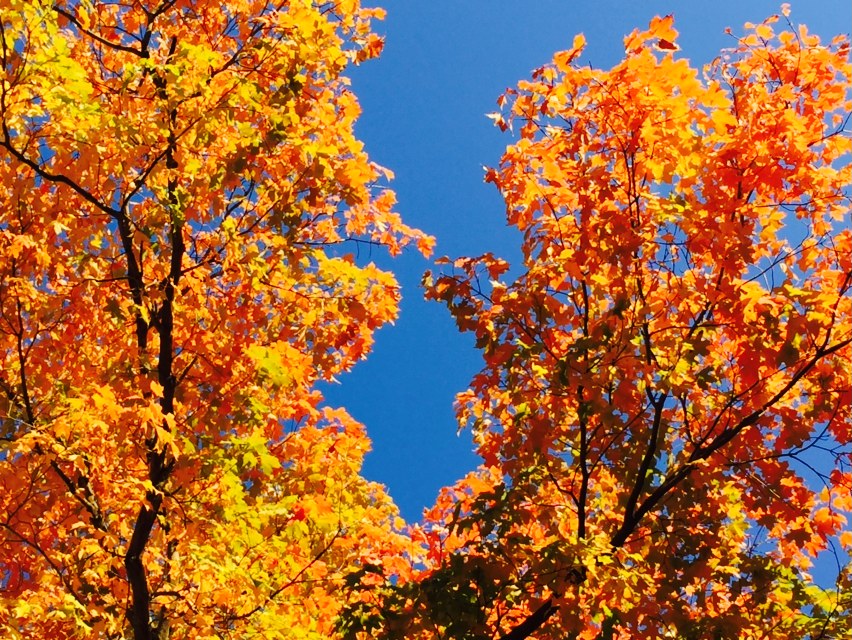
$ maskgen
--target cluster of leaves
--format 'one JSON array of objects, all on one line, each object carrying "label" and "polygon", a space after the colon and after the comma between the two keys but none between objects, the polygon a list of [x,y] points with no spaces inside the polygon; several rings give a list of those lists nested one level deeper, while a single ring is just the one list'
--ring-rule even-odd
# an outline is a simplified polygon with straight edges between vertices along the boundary
[{"label": "cluster of leaves", "polygon": [[327,637],[342,601],[343,575],[363,565],[384,564],[405,575],[407,553],[415,553],[384,490],[358,476],[368,442],[363,429],[342,411],[323,409],[314,384],[347,370],[369,351],[375,330],[396,317],[399,294],[394,277],[345,253],[346,242],[382,244],[394,254],[411,242],[427,253],[432,239],[400,223],[392,193],[377,186],[387,172],[370,162],[352,131],[360,109],[342,73],[347,66],[377,55],[382,45],[369,26],[381,12],[363,9],[357,0],[334,2],[244,0],[1,0],[0,7],[0,531],[0,635],[7,637],[188,638]]},{"label": "cluster of leaves", "polygon": [[827,555],[841,562],[852,549],[847,519],[852,511],[852,234],[850,226],[850,43],[841,37],[828,45],[788,21],[786,13],[748,27],[736,46],[699,72],[679,55],[671,16],[625,38],[625,59],[608,71],[577,65],[584,37],[501,98],[494,122],[519,136],[487,178],[505,198],[508,221],[523,233],[523,267],[509,280],[509,264],[491,255],[447,261],[449,273],[426,276],[427,296],[446,303],[461,329],[475,334],[485,366],[458,400],[459,422],[472,428],[483,466],[443,493],[418,535],[427,549],[425,565],[410,579],[386,584],[349,609],[341,627],[348,637],[425,638],[700,638],[825,638],[852,634],[852,569],[839,565],[835,589],[821,589],[812,578],[814,561]]}]

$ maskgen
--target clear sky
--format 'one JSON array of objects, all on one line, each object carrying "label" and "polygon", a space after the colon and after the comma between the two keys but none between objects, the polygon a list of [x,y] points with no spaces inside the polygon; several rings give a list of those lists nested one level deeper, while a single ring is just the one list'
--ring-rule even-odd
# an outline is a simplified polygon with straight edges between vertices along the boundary
[{"label": "clear sky", "polygon": [[[364,112],[356,130],[374,160],[395,172],[394,187],[404,221],[437,237],[436,256],[478,255],[487,251],[516,262],[521,237],[506,226],[502,201],[494,187],[483,183],[483,165],[496,165],[511,136],[500,132],[483,114],[496,110],[496,98],[562,49],[569,49],[574,35],[582,32],[589,43],[580,62],[606,69],[623,57],[622,37],[637,27],[644,28],[654,15],[674,14],[682,54],[700,67],[734,42],[725,27],[741,34],[743,22],[758,22],[780,10],[781,2],[758,0],[669,1],[657,0],[376,0],[389,13],[377,30],[387,38],[382,57],[350,72]],[[394,271],[403,286],[402,312],[397,324],[379,331],[374,352],[336,385],[322,388],[330,404],[344,406],[366,426],[374,445],[365,465],[364,475],[385,484],[407,520],[418,521],[423,508],[432,503],[438,491],[476,466],[469,433],[458,434],[452,406],[455,394],[465,389],[482,362],[470,336],[459,334],[445,307],[423,301],[420,278],[431,262],[411,252],[391,261],[378,251],[371,256],[361,254]],[[852,29],[852,3],[848,0],[791,0],[793,23],[803,23],[826,40]]]}]

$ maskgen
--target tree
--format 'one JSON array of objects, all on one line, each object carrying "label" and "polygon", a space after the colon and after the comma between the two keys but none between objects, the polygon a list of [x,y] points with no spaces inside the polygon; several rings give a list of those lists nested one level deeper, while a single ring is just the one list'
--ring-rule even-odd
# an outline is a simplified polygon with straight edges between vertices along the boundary
[{"label": "tree", "polygon": [[[671,16],[653,20],[648,30],[625,37],[625,59],[608,71],[578,64],[583,37],[498,100],[502,110],[492,116],[499,128],[517,130],[518,138],[487,176],[505,198],[508,221],[522,232],[523,265],[515,268],[491,255],[447,261],[444,275],[426,274],[427,297],[446,303],[461,330],[474,333],[485,364],[457,405],[460,424],[472,428],[483,466],[443,493],[418,533],[428,557],[411,579],[400,578],[348,608],[339,625],[348,637],[485,639],[560,638],[846,638],[852,618],[852,536],[847,519],[852,509],[852,230],[850,226],[850,71],[848,39],[839,38],[828,45],[789,21],[786,14],[747,27],[747,34],[700,72],[679,55]],[[825,590],[814,581],[814,561],[827,555],[838,560],[836,584]]]},{"label": "tree", "polygon": [[383,488],[358,476],[368,443],[363,428],[342,411],[323,407],[315,384],[347,370],[370,350],[373,332],[396,316],[399,293],[392,275],[356,261],[345,243],[382,244],[393,253],[412,242],[428,253],[431,239],[404,225],[393,211],[393,194],[377,186],[387,172],[370,162],[352,131],[360,109],[342,74],[346,66],[376,56],[382,46],[369,24],[380,12],[361,8],[357,0],[329,3],[252,0],[135,0],[123,3],[94,0],[1,0],[0,5],[0,520],[0,634],[15,638],[220,638],[329,637],[333,617],[344,601],[342,577],[360,567],[386,564],[399,572],[411,545]]}]

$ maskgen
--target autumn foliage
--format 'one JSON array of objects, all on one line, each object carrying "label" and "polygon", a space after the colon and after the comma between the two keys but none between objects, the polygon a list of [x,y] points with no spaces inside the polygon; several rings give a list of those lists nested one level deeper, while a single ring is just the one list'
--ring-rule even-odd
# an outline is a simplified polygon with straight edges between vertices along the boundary
[{"label": "autumn foliage", "polygon": [[[608,71],[580,64],[584,37],[502,97],[492,120],[516,139],[487,177],[505,198],[507,217],[522,234],[523,264],[513,266],[492,255],[444,261],[444,273],[425,276],[427,297],[442,301],[483,352],[484,367],[458,399],[459,422],[472,429],[482,465],[441,495],[422,523],[406,529],[384,489],[359,475],[368,437],[344,410],[324,406],[316,385],[346,371],[369,352],[375,330],[396,318],[400,291],[392,275],[352,256],[359,244],[430,251],[432,239],[400,222],[383,169],[370,162],[352,130],[360,109],[342,73],[382,49],[370,23],[382,14],[349,0],[333,3],[254,0],[0,0],[0,636],[16,638],[188,639],[311,638],[594,639],[827,638],[852,634],[852,471],[852,265],[849,43],[841,38],[826,45],[784,16],[750,26],[733,48],[699,72],[680,54],[671,16],[626,36],[624,60]],[[834,568],[835,584],[815,581],[815,563]]]},{"label": "autumn foliage", "polygon": [[[458,420],[472,429],[483,466],[446,491],[416,533],[429,550],[426,564],[412,581],[398,580],[353,609],[345,628],[351,637],[422,638],[790,638],[848,637],[852,615],[850,452],[852,441],[852,233],[850,226],[850,74],[848,39],[825,44],[779,16],[748,28],[735,47],[698,72],[679,54],[671,16],[625,37],[625,59],[608,71],[579,63],[584,37],[502,97],[494,122],[517,137],[486,179],[497,186],[506,202],[507,220],[522,233],[523,264],[514,268],[492,255],[447,261],[444,274],[426,276],[427,296],[446,303],[461,329],[475,334],[485,366],[458,400]],[[836,584],[814,584],[813,567],[818,558],[836,574]]]},{"label": "autumn foliage", "polygon": [[374,12],[354,0],[328,5],[258,0],[148,0],[131,2],[2,0],[0,9],[0,474],[0,636],[16,638],[223,638],[328,637],[342,597],[343,577],[366,563],[399,558],[411,543],[397,531],[396,510],[382,488],[358,476],[368,444],[363,429],[343,411],[321,407],[315,384],[348,369],[369,351],[374,330],[396,317],[399,293],[393,276],[352,258],[354,243],[382,244],[394,254],[411,242],[428,252],[430,240],[399,222],[392,193],[377,186],[386,172],[370,162],[351,129],[360,109],[341,74],[348,65],[376,56],[382,43],[369,31]]}]

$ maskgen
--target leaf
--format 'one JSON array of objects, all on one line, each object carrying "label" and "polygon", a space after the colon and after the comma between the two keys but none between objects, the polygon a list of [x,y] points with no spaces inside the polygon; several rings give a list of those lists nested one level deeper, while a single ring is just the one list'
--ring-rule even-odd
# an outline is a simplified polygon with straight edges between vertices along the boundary
[{"label": "leaf", "polygon": [[268,378],[273,386],[280,387],[287,386],[293,381],[284,362],[282,354],[273,347],[266,347],[259,345],[252,345],[246,350],[246,354],[254,361],[256,365]]},{"label": "leaf", "polygon": [[656,42],[655,46],[658,50],[667,51],[676,51],[680,49],[678,45],[671,41],[661,38]]}]

